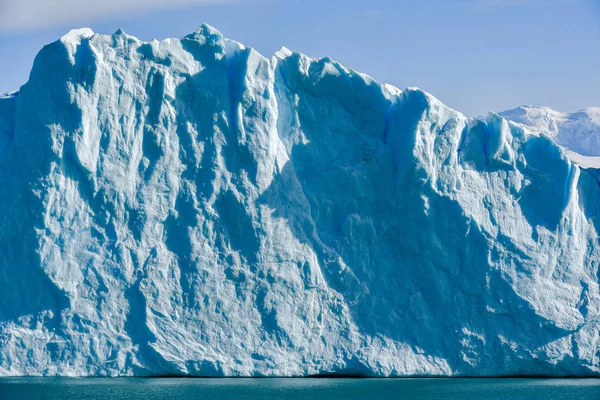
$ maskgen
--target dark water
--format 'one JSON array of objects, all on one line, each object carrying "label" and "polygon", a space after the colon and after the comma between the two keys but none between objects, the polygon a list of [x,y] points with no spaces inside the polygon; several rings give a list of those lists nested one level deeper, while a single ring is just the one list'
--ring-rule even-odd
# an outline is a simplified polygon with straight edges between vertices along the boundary
[{"label": "dark water", "polygon": [[533,399],[554,400],[571,399],[600,400],[600,379],[573,380],[567,379],[295,379],[108,379],[101,378],[87,379],[39,378],[1,378],[0,383],[0,400],[59,399],[110,399],[114,400],[131,399],[173,399],[177,400],[200,399],[216,400],[227,399],[246,399],[250,400],[289,399],[328,400],[345,399],[441,399]]}]

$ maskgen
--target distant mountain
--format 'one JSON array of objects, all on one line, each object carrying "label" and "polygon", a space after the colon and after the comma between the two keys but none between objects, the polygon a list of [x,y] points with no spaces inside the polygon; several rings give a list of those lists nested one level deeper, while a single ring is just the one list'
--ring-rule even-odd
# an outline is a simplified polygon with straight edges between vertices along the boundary
[{"label": "distant mountain", "polygon": [[556,111],[546,107],[532,106],[522,106],[517,108],[499,113],[499,115],[509,120],[525,125],[532,131],[536,133],[543,133],[553,138],[557,143],[566,148],[581,155],[591,157],[596,157],[600,156],[600,107],[590,107],[574,113],[564,113]]}]

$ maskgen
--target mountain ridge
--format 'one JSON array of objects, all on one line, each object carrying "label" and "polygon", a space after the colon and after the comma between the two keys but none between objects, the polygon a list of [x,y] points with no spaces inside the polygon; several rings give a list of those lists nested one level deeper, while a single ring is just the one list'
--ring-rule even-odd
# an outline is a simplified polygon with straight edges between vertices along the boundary
[{"label": "mountain ridge", "polygon": [[553,110],[547,107],[531,106],[522,106],[517,108],[499,113],[502,116],[515,122],[520,123],[536,133],[543,133],[551,137],[560,145],[585,157],[596,157],[600,156],[600,107],[590,107],[571,113],[564,113]]}]

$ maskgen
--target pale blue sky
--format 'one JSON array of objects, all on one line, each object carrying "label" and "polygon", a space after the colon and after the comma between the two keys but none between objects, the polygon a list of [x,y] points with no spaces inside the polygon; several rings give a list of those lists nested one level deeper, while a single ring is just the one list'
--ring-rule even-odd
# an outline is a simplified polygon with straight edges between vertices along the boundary
[{"label": "pale blue sky", "polygon": [[[217,28],[226,36],[253,47],[268,57],[282,46],[314,56],[327,56],[370,75],[379,81],[392,83],[400,87],[417,86],[433,94],[449,106],[473,116],[489,110],[499,111],[523,104],[545,105],[561,111],[574,111],[589,106],[600,106],[600,0],[345,0],[100,0],[0,0],[0,92],[16,89],[26,81],[35,55],[43,45],[57,39],[71,28],[89,26],[96,32],[110,34],[119,28],[142,39],[180,37],[194,30],[198,24],[207,23]],[[47,3],[62,4],[62,10]]]}]

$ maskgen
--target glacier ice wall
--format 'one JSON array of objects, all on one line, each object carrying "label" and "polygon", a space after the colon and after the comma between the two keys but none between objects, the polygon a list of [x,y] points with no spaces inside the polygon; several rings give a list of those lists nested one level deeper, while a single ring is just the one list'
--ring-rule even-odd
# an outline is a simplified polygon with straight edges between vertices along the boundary
[{"label": "glacier ice wall", "polygon": [[292,376],[339,374],[378,376],[595,375],[600,374],[599,291],[600,171],[580,168],[551,140],[490,113],[483,121],[468,119],[419,89],[397,90],[327,59],[314,59],[283,49],[270,60],[205,25],[186,38],[145,43],[120,31],[109,37],[86,30],[73,31],[38,54],[29,80],[19,92],[0,98],[0,375],[133,375]]}]

